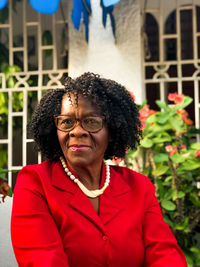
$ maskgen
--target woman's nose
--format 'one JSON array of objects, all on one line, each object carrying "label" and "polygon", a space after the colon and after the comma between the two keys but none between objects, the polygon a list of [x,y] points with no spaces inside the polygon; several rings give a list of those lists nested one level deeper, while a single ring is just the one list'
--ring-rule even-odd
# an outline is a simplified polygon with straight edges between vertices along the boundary
[{"label": "woman's nose", "polygon": [[81,121],[77,121],[74,127],[69,133],[70,136],[81,136],[85,135],[85,136],[89,134],[88,131],[85,130],[82,126],[80,122]]}]

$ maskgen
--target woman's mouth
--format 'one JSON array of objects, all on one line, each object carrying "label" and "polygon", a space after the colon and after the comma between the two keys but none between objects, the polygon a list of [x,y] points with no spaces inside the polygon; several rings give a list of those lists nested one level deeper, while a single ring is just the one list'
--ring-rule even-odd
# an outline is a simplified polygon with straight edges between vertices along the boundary
[{"label": "woman's mouth", "polygon": [[73,151],[85,151],[89,149],[89,146],[83,145],[71,145],[69,148]]}]

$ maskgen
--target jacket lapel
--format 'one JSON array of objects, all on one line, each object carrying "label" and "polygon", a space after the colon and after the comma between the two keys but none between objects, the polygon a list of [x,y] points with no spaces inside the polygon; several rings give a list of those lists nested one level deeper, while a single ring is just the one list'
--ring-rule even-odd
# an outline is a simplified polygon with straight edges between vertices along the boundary
[{"label": "jacket lapel", "polygon": [[102,221],[96,212],[89,199],[89,198],[80,191],[78,192],[77,192],[70,202],[71,207],[75,209],[76,210],[88,219],[98,227],[101,232],[105,234],[106,230],[104,225]]},{"label": "jacket lapel", "polygon": [[[100,197],[99,215],[97,214],[90,201],[88,197],[84,195],[77,185],[66,175],[60,162],[58,162],[53,166],[52,175],[52,185],[71,194],[72,196],[71,200],[69,201],[69,205],[78,212],[94,223],[104,234],[106,232],[105,225],[116,217],[122,210],[128,200],[130,196],[131,191],[131,187],[127,184],[118,172],[112,167],[110,172],[111,174],[110,184],[109,185],[104,192]],[[101,184],[100,187],[102,187],[105,181],[105,166],[103,163]]]},{"label": "jacket lapel", "polygon": [[[105,233],[106,231],[103,223],[93,207],[92,204],[87,196],[82,193],[82,192],[76,184],[72,181],[70,179],[66,174],[63,169],[62,165],[58,162],[53,166],[52,175],[52,185],[72,195],[72,197],[68,204],[74,209],[81,214],[91,221],[99,228],[101,232]],[[105,173],[105,170],[102,171]]]},{"label": "jacket lapel", "polygon": [[111,168],[111,176],[110,183],[109,187],[105,190],[104,194],[101,196],[100,201],[100,216],[104,224],[106,224],[115,218],[123,209],[129,202],[131,194],[131,188],[125,181],[117,171],[112,167]]}]

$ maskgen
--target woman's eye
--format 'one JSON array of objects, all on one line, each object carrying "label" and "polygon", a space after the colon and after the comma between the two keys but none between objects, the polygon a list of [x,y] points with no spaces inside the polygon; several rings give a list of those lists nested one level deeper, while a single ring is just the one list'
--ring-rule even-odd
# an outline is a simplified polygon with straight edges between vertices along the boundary
[{"label": "woman's eye", "polygon": [[67,119],[66,119],[61,122],[62,125],[69,125],[73,124],[73,119],[69,119],[71,118]]},{"label": "woman's eye", "polygon": [[83,121],[87,124],[91,124],[98,123],[96,122],[98,121],[93,118],[88,118]]},{"label": "woman's eye", "polygon": [[85,124],[93,126],[97,126],[97,125],[101,124],[101,119],[97,117],[93,117],[95,118],[92,117],[90,118],[86,118],[84,121]]}]

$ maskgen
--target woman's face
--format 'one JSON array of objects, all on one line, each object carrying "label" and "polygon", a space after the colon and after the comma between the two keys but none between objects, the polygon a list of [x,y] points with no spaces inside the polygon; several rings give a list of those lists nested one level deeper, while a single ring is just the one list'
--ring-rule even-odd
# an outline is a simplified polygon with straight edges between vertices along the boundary
[{"label": "woman's face", "polygon": [[[102,129],[95,133],[91,133],[84,129],[82,127],[79,121],[78,121],[73,129],[68,132],[57,130],[58,139],[65,158],[72,169],[75,167],[79,167],[94,166],[101,163],[104,157],[104,154],[107,148],[109,140],[109,134],[106,126],[104,123]],[[81,95],[78,96],[78,106],[75,102],[74,95],[71,95],[71,101],[68,96],[69,95],[64,95],[62,100],[61,111],[61,115],[67,115],[72,118],[80,119],[90,116],[100,116],[102,115],[99,109]]]}]

